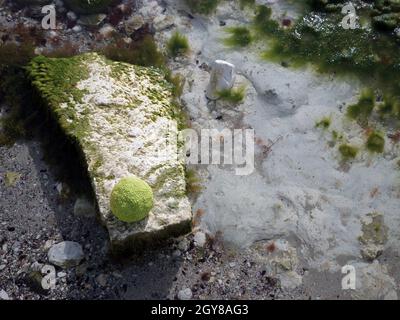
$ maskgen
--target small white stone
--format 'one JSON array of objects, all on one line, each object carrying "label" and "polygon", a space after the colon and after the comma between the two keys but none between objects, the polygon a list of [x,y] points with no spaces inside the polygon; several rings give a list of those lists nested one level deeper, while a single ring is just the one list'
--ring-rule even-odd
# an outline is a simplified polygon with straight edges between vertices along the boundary
[{"label": "small white stone", "polygon": [[217,60],[213,63],[211,72],[209,86],[208,84],[206,95],[209,99],[214,100],[218,100],[218,92],[222,90],[230,89],[233,87],[235,80],[235,66],[228,62],[221,60]]},{"label": "small white stone", "polygon": [[82,27],[80,25],[76,25],[72,28],[73,32],[78,33],[82,31]]},{"label": "small white stone", "polygon": [[187,251],[189,247],[189,242],[185,237],[184,239],[180,241],[178,245],[178,249],[182,251]]},{"label": "small white stone", "polygon": [[206,236],[204,232],[198,231],[200,232],[196,232],[194,236],[194,242],[195,246],[200,247],[204,247],[204,246],[206,242]]},{"label": "small white stone", "polygon": [[0,290],[0,300],[10,300],[9,295],[4,290]]},{"label": "small white stone", "polygon": [[185,288],[187,289],[184,289],[178,292],[178,299],[181,300],[190,300],[192,297],[192,292],[190,288]]},{"label": "small white stone", "polygon": [[57,244],[51,247],[48,253],[48,258],[51,263],[58,266],[65,268],[71,267],[79,265],[80,261],[83,259],[84,255],[81,245],[78,243],[70,241],[65,241]]}]

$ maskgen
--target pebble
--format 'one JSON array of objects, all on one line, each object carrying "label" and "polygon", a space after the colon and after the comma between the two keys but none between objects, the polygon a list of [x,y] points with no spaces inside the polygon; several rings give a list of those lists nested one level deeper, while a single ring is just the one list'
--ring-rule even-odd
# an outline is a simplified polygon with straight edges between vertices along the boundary
[{"label": "pebble", "polygon": [[78,33],[82,31],[82,27],[80,25],[76,25],[72,28],[73,32]]},{"label": "pebble", "polygon": [[192,291],[190,288],[187,288],[179,291],[177,296],[179,300],[190,300],[192,297],[193,296]]},{"label": "pebble", "polygon": [[178,249],[184,252],[188,250],[189,248],[189,241],[185,238],[179,242],[178,245]]},{"label": "pebble", "polygon": [[96,281],[100,286],[105,287],[107,286],[107,278],[105,274],[101,274],[96,277]]},{"label": "pebble", "polygon": [[48,253],[49,262],[60,267],[65,268],[77,266],[81,261],[85,257],[81,246],[79,243],[70,241],[64,241],[59,243],[58,243],[51,247]]},{"label": "pebble", "polygon": [[4,290],[0,290],[0,300],[10,300],[9,295]]},{"label": "pebble", "polygon": [[194,236],[194,243],[196,247],[204,247],[204,246],[206,242],[206,236],[204,232],[198,231],[200,232],[196,232],[196,234]]}]

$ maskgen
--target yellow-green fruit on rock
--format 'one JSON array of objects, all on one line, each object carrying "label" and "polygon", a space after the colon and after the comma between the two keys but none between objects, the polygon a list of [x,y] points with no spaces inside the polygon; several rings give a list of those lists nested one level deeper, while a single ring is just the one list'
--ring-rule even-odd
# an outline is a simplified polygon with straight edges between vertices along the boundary
[{"label": "yellow-green fruit on rock", "polygon": [[132,223],[133,222],[139,221],[147,217],[154,204],[152,189],[146,182],[136,177],[127,177],[120,180],[114,187],[111,194],[110,203],[111,211],[119,220]]}]

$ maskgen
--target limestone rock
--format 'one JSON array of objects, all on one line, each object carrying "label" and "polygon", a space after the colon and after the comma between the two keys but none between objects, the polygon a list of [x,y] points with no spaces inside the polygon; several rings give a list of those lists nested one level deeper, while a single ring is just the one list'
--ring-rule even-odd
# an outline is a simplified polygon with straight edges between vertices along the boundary
[{"label": "limestone rock", "polygon": [[84,254],[81,245],[78,243],[70,241],[65,241],[58,243],[51,247],[48,253],[49,262],[60,267],[65,268],[73,267],[78,265],[84,257]]},{"label": "limestone rock", "polygon": [[228,62],[221,60],[216,60],[213,64],[210,79],[209,86],[208,84],[206,95],[209,99],[214,100],[218,99],[218,92],[222,90],[230,89],[233,87],[235,80],[235,66]]},{"label": "limestone rock", "polygon": [[[96,198],[101,220],[108,230],[113,251],[141,249],[144,243],[149,243],[185,233],[190,230],[191,208],[186,192],[186,184],[184,170],[184,160],[177,156],[177,142],[172,138],[178,134],[176,113],[180,112],[172,102],[172,90],[170,85],[164,78],[164,74],[156,69],[135,66],[119,62],[112,62],[95,53],[91,53],[66,59],[35,58],[29,68],[33,83],[44,97],[48,97],[46,103],[68,138],[74,141],[83,155]],[[110,197],[112,189],[120,179],[132,175],[136,176],[147,182],[153,190],[154,198],[154,206],[146,219],[136,223],[127,223],[120,221],[110,212]],[[63,75],[58,75],[61,68]],[[172,198],[174,205],[170,205]]]},{"label": "limestone rock", "polygon": [[385,244],[387,240],[387,235],[388,229],[384,222],[384,216],[380,213],[375,212],[367,215],[362,221],[362,235],[358,238],[361,245],[361,253],[363,257],[367,260],[371,261],[378,257],[382,252]]}]

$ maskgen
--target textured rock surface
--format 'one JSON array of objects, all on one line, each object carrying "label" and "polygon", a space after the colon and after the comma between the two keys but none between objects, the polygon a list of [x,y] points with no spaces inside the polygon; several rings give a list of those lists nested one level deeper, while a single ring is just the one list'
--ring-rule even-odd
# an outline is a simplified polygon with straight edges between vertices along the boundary
[{"label": "textured rock surface", "polygon": [[81,246],[79,243],[71,241],[65,241],[58,243],[51,247],[48,253],[49,262],[60,267],[65,268],[73,267],[78,265],[84,257],[84,254]]},{"label": "textured rock surface", "polygon": [[[165,132],[173,130],[177,131],[177,122],[174,118],[176,108],[171,102],[171,89],[161,73],[155,69],[139,67],[117,62],[111,62],[96,54],[88,54],[69,59],[38,59],[32,63],[31,74],[34,83],[42,95],[47,98],[47,103],[67,135],[77,142],[86,160],[90,177],[96,196],[101,218],[108,229],[113,249],[118,250],[135,247],[137,249],[142,240],[152,240],[182,233],[189,229],[191,216],[191,208],[185,192],[184,166],[181,160],[176,158],[176,149],[168,145],[169,139]],[[111,192],[114,186],[120,179],[130,175],[136,175],[147,182],[154,191],[154,208],[149,212],[149,217],[137,223],[125,223],[117,220],[111,213],[109,204]],[[67,65],[69,74],[61,78],[69,80],[67,92],[52,91],[66,84],[56,76],[62,65]],[[79,71],[79,77],[74,76]],[[77,70],[71,73],[71,69]]]},{"label": "textured rock surface", "polygon": [[388,228],[384,223],[384,219],[381,213],[374,212],[367,215],[362,221],[362,234],[359,239],[361,246],[361,253],[363,257],[367,260],[373,260],[379,256],[382,252],[387,239]]}]

